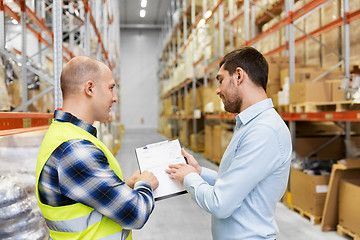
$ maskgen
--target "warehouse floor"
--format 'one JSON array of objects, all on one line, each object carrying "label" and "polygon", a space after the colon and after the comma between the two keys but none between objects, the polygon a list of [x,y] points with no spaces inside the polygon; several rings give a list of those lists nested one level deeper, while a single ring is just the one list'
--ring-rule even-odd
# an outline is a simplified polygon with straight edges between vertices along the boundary
[{"label": "warehouse floor", "polygon": [[[190,198],[188,193],[180,196],[156,202],[154,211],[144,228],[133,232],[134,240],[166,240],[171,239],[194,240],[211,240],[211,216],[206,212],[197,206],[197,204]],[[309,220],[302,217],[297,213],[289,209],[281,203],[279,203],[276,212],[275,217],[280,231],[276,239],[283,240],[336,240],[347,239],[342,237],[335,232],[322,232],[319,225],[312,225]],[[116,156],[121,166],[125,179],[138,169],[134,148],[167,139],[155,130],[127,130],[123,136],[121,147]],[[219,167],[206,160],[201,153],[192,153],[201,165],[215,170]]]}]

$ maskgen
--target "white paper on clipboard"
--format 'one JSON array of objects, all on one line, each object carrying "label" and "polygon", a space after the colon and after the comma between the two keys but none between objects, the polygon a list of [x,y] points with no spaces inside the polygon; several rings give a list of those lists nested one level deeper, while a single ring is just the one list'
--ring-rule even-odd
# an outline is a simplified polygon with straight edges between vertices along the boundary
[{"label": "white paper on clipboard", "polygon": [[175,196],[186,192],[182,184],[175,180],[170,178],[168,174],[165,171],[170,164],[186,163],[185,159],[181,153],[181,145],[179,140],[175,139],[170,141],[169,140],[151,144],[141,147],[135,149],[136,154],[139,167],[141,172],[146,171],[152,172],[157,178],[159,182],[159,186],[154,192],[154,196],[155,200],[159,200]]}]

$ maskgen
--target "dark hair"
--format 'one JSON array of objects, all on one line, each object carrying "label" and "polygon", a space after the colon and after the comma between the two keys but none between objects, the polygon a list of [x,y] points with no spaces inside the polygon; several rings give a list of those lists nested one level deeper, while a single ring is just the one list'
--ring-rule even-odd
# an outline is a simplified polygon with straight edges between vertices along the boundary
[{"label": "dark hair", "polygon": [[222,65],[224,65],[224,69],[228,71],[232,76],[235,72],[237,67],[242,68],[248,75],[251,80],[257,85],[262,87],[266,92],[266,87],[268,79],[268,64],[266,60],[262,54],[253,47],[245,47],[232,51],[226,54],[219,65],[220,69]]}]

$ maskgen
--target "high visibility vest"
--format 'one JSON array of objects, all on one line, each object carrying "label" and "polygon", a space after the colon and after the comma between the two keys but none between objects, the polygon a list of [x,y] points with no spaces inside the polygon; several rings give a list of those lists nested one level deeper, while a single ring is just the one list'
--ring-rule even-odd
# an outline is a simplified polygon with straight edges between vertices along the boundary
[{"label": "high visibility vest", "polygon": [[86,131],[68,122],[54,122],[50,126],[41,145],[37,161],[36,174],[36,191],[38,204],[43,214],[50,232],[50,238],[63,240],[72,239],[87,239],[120,240],[130,240],[133,238],[130,230],[123,229],[120,225],[90,207],[80,203],[57,207],[50,206],[42,203],[39,196],[39,177],[45,164],[54,150],[64,142],[74,139],[82,139],[90,141],[104,152],[108,160],[110,166],[121,180],[122,178],[122,171],[116,159],[107,147],[95,137]]}]

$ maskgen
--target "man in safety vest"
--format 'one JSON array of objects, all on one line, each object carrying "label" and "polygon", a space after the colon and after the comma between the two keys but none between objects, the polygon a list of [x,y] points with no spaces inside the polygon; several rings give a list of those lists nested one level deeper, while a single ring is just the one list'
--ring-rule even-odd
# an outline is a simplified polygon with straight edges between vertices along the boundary
[{"label": "man in safety vest", "polygon": [[154,206],[153,192],[158,186],[158,181],[152,173],[145,171],[141,174],[137,171],[128,180],[123,180],[121,169],[116,159],[104,144],[96,138],[97,130],[92,124],[96,121],[104,122],[110,119],[110,109],[117,100],[114,90],[115,83],[110,70],[106,65],[90,57],[80,56],[70,60],[63,69],[60,80],[63,97],[63,104],[62,111],[56,110],[54,116],[54,120],[46,134],[42,143],[38,157],[36,173],[36,183],[38,204],[44,216],[50,232],[50,239],[131,239],[131,229],[138,229],[143,227],[153,210]]}]

